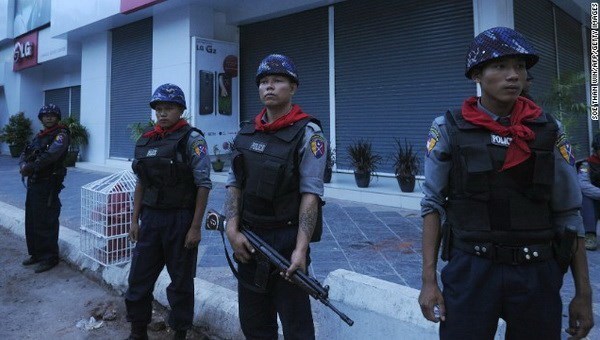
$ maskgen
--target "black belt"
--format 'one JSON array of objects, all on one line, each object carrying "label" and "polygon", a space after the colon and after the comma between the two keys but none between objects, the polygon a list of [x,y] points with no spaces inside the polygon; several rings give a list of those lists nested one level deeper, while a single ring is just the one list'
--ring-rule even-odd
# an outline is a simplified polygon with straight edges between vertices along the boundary
[{"label": "black belt", "polygon": [[554,250],[551,242],[543,244],[538,244],[519,246],[514,246],[500,245],[488,242],[475,242],[463,241],[456,238],[452,240],[452,246],[461,250],[479,257],[490,259],[495,263],[503,264],[518,265],[529,263],[542,262],[554,258]]}]

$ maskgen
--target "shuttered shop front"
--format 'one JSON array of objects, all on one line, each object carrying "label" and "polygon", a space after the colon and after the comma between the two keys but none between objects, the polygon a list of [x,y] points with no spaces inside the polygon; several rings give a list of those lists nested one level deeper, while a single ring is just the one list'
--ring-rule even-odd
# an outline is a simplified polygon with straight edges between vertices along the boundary
[{"label": "shuttered shop front", "polygon": [[359,139],[372,140],[374,150],[383,157],[384,163],[379,170],[383,172],[393,172],[391,157],[395,138],[413,143],[421,160],[424,155],[427,136],[432,120],[445,112],[448,108],[459,107],[465,98],[476,94],[473,82],[464,77],[465,59],[468,47],[473,38],[473,13],[471,0],[449,1],[368,1],[350,0],[335,5],[335,75],[337,158],[339,169],[351,169],[346,151],[349,144]]},{"label": "shuttered shop front", "polygon": [[261,60],[266,56],[273,53],[285,54],[293,59],[297,67],[300,83],[298,91],[294,96],[293,101],[301,106],[303,110],[319,119],[327,135],[329,130],[329,83],[328,42],[328,10],[326,6],[316,9],[302,12],[275,19],[246,25],[240,27],[240,34],[241,120],[248,120],[253,118],[262,107],[258,94],[255,78],[256,70]]},{"label": "shuttered shop front", "polygon": [[44,91],[44,104],[55,104],[60,108],[62,117],[63,119],[67,117],[72,117],[79,121],[80,113],[80,92],[81,86],[70,87],[57,89],[48,90]]},{"label": "shuttered shop front", "polygon": [[122,158],[129,159],[133,158],[135,144],[131,137],[130,124],[148,122],[150,109],[148,105],[152,90],[152,19],[148,18],[137,22],[114,29],[112,33],[111,79],[110,100],[110,149],[109,154],[111,158]]},{"label": "shuttered shop front", "polygon": [[[531,86],[531,92],[536,102],[548,111],[553,112],[552,106],[546,102],[555,97],[552,84],[556,81],[559,73],[562,80],[566,79],[574,74],[584,71],[583,41],[581,28],[581,24],[562,10],[547,0],[532,0],[527,2],[521,1],[514,1],[514,7],[515,29],[523,34],[530,40],[540,57],[539,62],[531,69],[534,79]],[[571,122],[564,121],[568,124],[568,136],[576,151],[576,159],[587,157],[588,149],[588,141],[587,114],[573,115]],[[585,88],[582,84],[580,89],[574,92],[573,100],[585,103]]]}]

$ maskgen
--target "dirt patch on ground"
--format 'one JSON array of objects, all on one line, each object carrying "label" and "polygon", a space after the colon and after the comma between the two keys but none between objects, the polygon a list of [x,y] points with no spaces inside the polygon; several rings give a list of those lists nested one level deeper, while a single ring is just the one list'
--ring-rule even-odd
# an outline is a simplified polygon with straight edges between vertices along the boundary
[{"label": "dirt patch on ground", "polygon": [[[123,298],[109,289],[98,284],[63,262],[51,270],[40,274],[34,273],[33,266],[25,267],[20,264],[27,257],[25,241],[19,238],[0,226],[0,305],[0,339],[125,339],[129,334],[129,324],[125,319],[125,309]],[[167,328],[159,331],[149,331],[150,339],[171,339],[173,332]],[[155,310],[156,320],[160,321],[166,318],[166,310],[157,304]],[[188,339],[208,339],[206,336],[193,332],[188,332]],[[96,316],[97,322],[89,322],[92,316]],[[160,328],[160,323],[152,325]],[[92,328],[99,325],[102,320],[101,324],[97,329]]]}]

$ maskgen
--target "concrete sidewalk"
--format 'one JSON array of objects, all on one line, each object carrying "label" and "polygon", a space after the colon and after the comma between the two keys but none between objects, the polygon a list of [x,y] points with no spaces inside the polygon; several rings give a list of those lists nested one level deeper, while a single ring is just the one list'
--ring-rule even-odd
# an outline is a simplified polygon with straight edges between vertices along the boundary
[{"label": "concrete sidewalk", "polygon": [[[399,192],[397,184],[383,178],[372,188],[358,190],[352,186],[351,175],[337,174],[333,184],[327,184],[324,211],[324,234],[321,242],[311,245],[311,255],[313,260],[310,271],[321,282],[326,279],[333,283],[331,295],[347,308],[361,310],[360,315],[371,320],[358,320],[352,329],[355,335],[359,335],[360,325],[367,321],[377,327],[377,318],[384,314],[390,323],[399,318],[424,330],[420,335],[430,334],[435,338],[435,327],[422,321],[414,293],[420,288],[421,254],[421,219],[419,211],[331,198],[326,196],[344,197],[359,200],[364,197],[366,201],[381,199],[388,201],[395,191]],[[211,291],[199,299],[196,308],[199,314],[205,313],[209,305],[216,304],[219,315],[203,316],[199,323],[204,327],[211,327],[221,332],[220,336],[227,338],[240,336],[237,319],[232,320],[237,314],[236,282],[229,270],[225,259],[220,235],[215,232],[204,231],[199,253],[197,289],[202,292]],[[76,254],[78,245],[78,230],[80,223],[80,186],[109,175],[109,173],[70,167],[61,196],[62,203],[61,224],[67,231],[61,230],[61,242],[66,241],[73,248],[64,258],[92,270],[119,290],[125,289],[128,266],[103,269],[88,259]],[[0,210],[0,223],[17,233],[24,220],[25,191],[18,174],[16,160],[5,156],[0,156],[0,202],[4,202]],[[397,285],[388,286],[382,281],[370,281],[370,277],[405,286],[408,290],[402,296],[411,298],[395,301],[404,305],[394,307],[407,313],[403,316],[384,311],[387,307],[379,303],[369,304],[382,298],[373,296],[371,301],[353,301],[357,292],[340,292],[343,279],[361,287],[366,282],[371,282],[371,286],[383,286],[402,292],[404,288]],[[224,174],[213,174],[214,188],[211,192],[208,207],[221,210],[225,195]],[[594,293],[600,291],[600,252],[588,252],[591,279]],[[317,327],[322,335],[335,333],[341,340],[343,332],[332,332],[329,326],[321,325],[333,315],[330,311],[321,310],[318,302],[314,302],[316,313],[322,317],[316,317]],[[565,280],[562,292],[566,316],[568,304],[575,291],[569,274]],[[419,198],[419,193],[405,194],[395,206],[414,206]],[[158,301],[166,304],[166,297],[163,302],[160,295],[168,283],[168,276],[160,279],[156,289]],[[599,308],[600,297],[596,293],[594,297],[595,323],[600,325]],[[600,339],[600,333],[596,326],[589,339]],[[330,273],[341,268],[353,273],[342,272]],[[363,329],[367,335],[376,335],[368,329]],[[393,338],[395,333],[390,329],[387,336]],[[348,327],[339,323],[340,331]],[[563,318],[563,329],[568,321]],[[444,266],[440,260],[439,269]],[[390,296],[386,302],[392,303]]]}]

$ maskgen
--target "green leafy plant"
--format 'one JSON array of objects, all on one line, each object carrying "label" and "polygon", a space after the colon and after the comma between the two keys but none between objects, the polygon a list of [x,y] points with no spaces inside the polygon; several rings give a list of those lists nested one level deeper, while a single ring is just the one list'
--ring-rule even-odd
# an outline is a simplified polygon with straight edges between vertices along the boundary
[{"label": "green leafy plant", "polygon": [[414,176],[418,173],[420,162],[416,152],[414,150],[412,143],[408,142],[405,137],[404,145],[397,139],[395,139],[396,147],[395,153],[393,155],[393,164],[396,177],[409,177]]},{"label": "green leafy plant", "polygon": [[[566,74],[562,77],[554,80],[550,92],[541,100],[541,104],[547,111],[552,113],[562,124],[563,129],[567,136],[572,135],[572,131],[581,115],[588,113],[590,109],[585,98],[585,74],[582,72]],[[574,145],[575,150],[579,147]]]},{"label": "green leafy plant", "polygon": [[32,135],[31,120],[25,116],[23,111],[9,117],[8,124],[3,127],[0,131],[0,141],[6,143],[10,146],[25,146]]},{"label": "green leafy plant", "polygon": [[89,139],[89,133],[86,127],[73,117],[68,117],[64,119],[59,123],[69,128],[70,134],[70,142],[69,151],[78,151],[80,146],[84,146],[88,145]]},{"label": "green leafy plant", "polygon": [[352,142],[347,148],[348,155],[350,161],[356,172],[363,173],[374,173],[377,169],[382,160],[382,157],[374,152],[370,141],[362,140],[363,139]]}]

